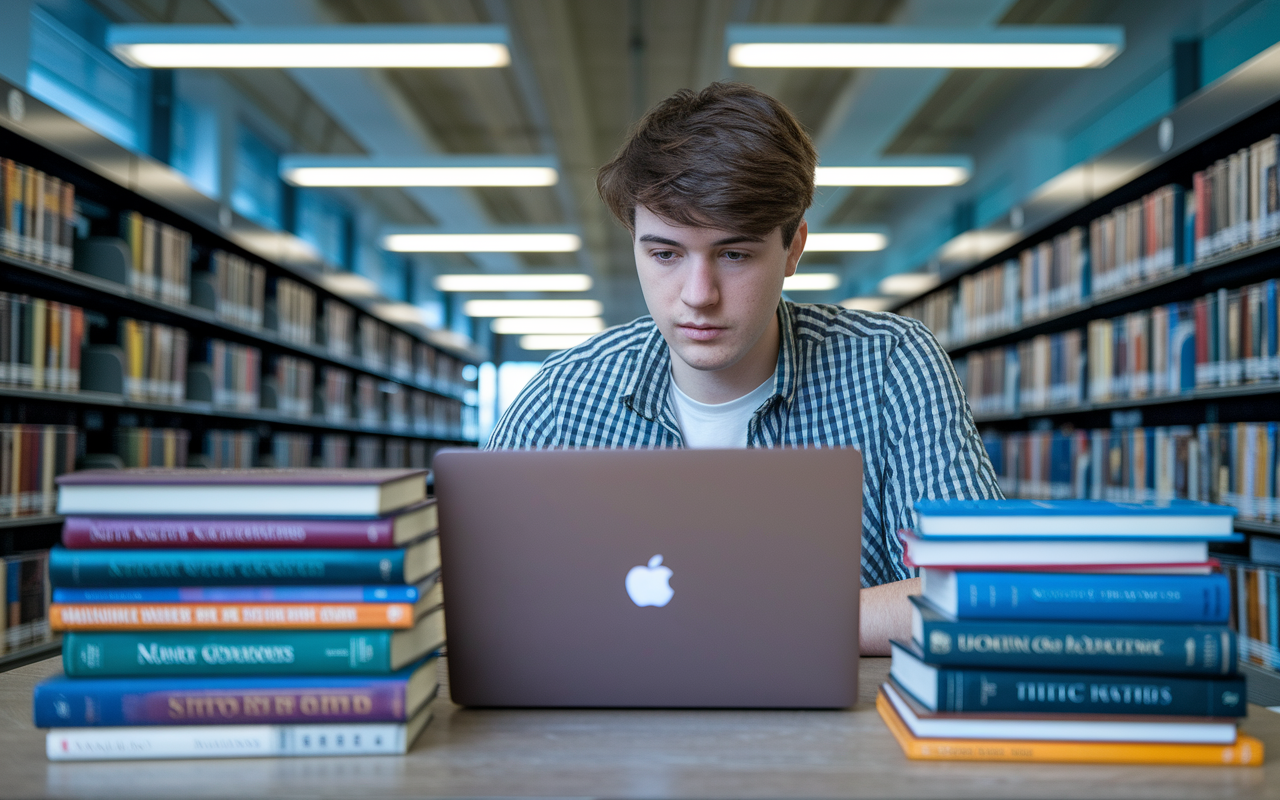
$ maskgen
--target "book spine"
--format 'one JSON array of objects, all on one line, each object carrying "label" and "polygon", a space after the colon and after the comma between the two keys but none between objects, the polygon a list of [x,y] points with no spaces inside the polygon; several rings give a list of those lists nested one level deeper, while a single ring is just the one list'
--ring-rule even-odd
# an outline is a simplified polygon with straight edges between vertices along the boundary
[{"label": "book spine", "polygon": [[405,726],[400,724],[357,724],[268,726],[266,725],[131,727],[100,729],[52,729],[46,735],[46,754],[50,761],[153,760],[161,759],[334,756],[351,755],[393,755],[406,753]]},{"label": "book spine", "polygon": [[1152,622],[1227,623],[1231,589],[1224,575],[1185,575],[1121,576],[1078,574],[957,572],[957,616],[961,619],[1008,619]]},{"label": "book spine", "polygon": [[50,624],[53,631],[142,629],[146,630],[253,629],[275,628],[284,629],[327,629],[408,628],[413,626],[413,605],[405,603],[290,603],[278,604],[260,603],[232,604],[171,603],[153,604],[69,604],[55,603],[50,606]]},{"label": "book spine", "polygon": [[921,645],[927,662],[936,665],[1009,669],[1041,669],[1162,674],[1234,675],[1237,658],[1237,634],[1225,626],[1067,622],[967,621],[943,621],[924,619]]},{"label": "book spine", "polygon": [[1064,742],[1011,740],[959,739],[925,739],[913,737],[883,694],[879,693],[876,702],[876,708],[907,757],[914,760],[1021,762],[1107,763],[1130,764],[1172,764],[1226,766],[1232,765],[1251,766],[1262,765],[1264,757],[1264,746],[1258,739],[1242,734],[1234,745]]},{"label": "book spine", "polygon": [[391,673],[391,632],[383,630],[341,631],[265,631],[185,632],[68,632],[63,638],[63,665],[66,675],[74,677],[124,677],[274,675],[381,675]]},{"label": "book spine", "polygon": [[62,681],[37,685],[34,696],[35,727],[105,727],[123,725],[217,725],[403,721],[405,717],[405,681],[376,680],[365,686],[324,686],[322,681],[305,680],[306,687],[253,686],[247,679],[245,688],[143,688],[134,681]]},{"label": "book spine", "polygon": [[70,549],[227,548],[385,549],[393,546],[392,519],[360,520],[298,520],[294,521],[250,520],[134,519],[73,517],[65,519],[62,535],[62,544]]},{"label": "book spine", "polygon": [[184,585],[200,586],[229,585],[404,584],[404,552],[400,550],[73,550],[56,547],[51,550],[50,573],[53,586],[66,587],[165,586]]},{"label": "book spine", "polygon": [[261,603],[416,603],[420,597],[419,586],[332,586],[300,587],[173,587],[105,589],[53,589],[53,602],[69,604],[102,603],[220,603],[226,602]]},{"label": "book spine", "polygon": [[1144,676],[1135,680],[1133,676],[986,670],[938,670],[938,712],[1010,712],[1242,717],[1246,715],[1245,682],[1243,678],[1201,679]]}]

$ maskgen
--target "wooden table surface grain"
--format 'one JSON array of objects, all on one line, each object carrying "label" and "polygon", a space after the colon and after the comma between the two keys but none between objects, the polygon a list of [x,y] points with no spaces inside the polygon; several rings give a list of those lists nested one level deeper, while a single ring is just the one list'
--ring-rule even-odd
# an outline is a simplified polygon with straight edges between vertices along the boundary
[{"label": "wooden table surface grain", "polygon": [[59,660],[52,659],[0,674],[0,797],[106,798],[111,797],[622,797],[1083,798],[1280,798],[1280,715],[1254,706],[1244,728],[1266,742],[1270,764],[1260,768],[912,762],[906,759],[873,708],[876,687],[887,675],[889,659],[863,659],[860,704],[851,711],[468,710],[454,705],[444,695],[435,701],[435,718],[407,756],[324,758],[52,763],[44,756],[44,735],[31,724],[31,692],[36,681],[61,669]]}]

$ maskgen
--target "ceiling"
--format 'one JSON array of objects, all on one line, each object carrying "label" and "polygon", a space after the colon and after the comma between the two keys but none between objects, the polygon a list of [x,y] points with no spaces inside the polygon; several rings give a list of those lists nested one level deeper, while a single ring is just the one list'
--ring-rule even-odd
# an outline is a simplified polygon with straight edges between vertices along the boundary
[{"label": "ceiling", "polygon": [[[586,247],[579,254],[462,256],[430,259],[431,268],[503,271],[557,267],[590,271],[611,325],[645,313],[633,268],[630,240],[595,196],[595,172],[623,142],[628,129],[648,107],[678,89],[725,79],[748,81],[786,103],[814,135],[824,161],[892,155],[968,153],[978,121],[1025,89],[1033,71],[943,70],[746,70],[729,68],[724,58],[724,29],[729,23],[974,25],[1004,23],[1085,23],[1105,21],[1114,3],[1087,0],[437,0],[93,0],[116,20],[169,23],[303,24],[324,23],[496,23],[508,25],[513,41],[513,66],[497,70],[229,71],[225,76],[304,152],[409,155],[428,153],[487,154],[555,154],[562,167],[562,180],[556,187],[507,189],[364,190],[350,194],[390,223],[452,226],[511,225],[571,225],[583,231]],[[932,189],[825,190],[809,219],[822,228],[890,223]],[[857,255],[807,257],[802,269],[826,263],[855,275],[862,263]],[[843,290],[800,298],[835,302]]]}]

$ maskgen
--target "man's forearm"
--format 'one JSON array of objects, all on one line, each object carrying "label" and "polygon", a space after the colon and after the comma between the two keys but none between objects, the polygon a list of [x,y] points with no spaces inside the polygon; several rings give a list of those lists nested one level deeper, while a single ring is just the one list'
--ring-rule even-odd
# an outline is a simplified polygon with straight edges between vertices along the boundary
[{"label": "man's forearm", "polygon": [[911,635],[911,605],[907,597],[921,592],[920,578],[914,578],[862,589],[860,596],[860,654],[866,656],[886,656],[890,654],[890,639],[908,640]]}]

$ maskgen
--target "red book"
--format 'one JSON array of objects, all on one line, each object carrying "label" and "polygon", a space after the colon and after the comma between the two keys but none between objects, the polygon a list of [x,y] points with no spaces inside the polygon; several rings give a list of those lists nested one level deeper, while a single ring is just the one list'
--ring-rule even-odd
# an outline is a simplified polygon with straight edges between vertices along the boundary
[{"label": "red book", "polygon": [[106,517],[70,516],[64,522],[61,544],[70,549],[217,549],[221,548],[320,549],[384,549],[402,546],[435,530],[438,525],[438,512],[433,498],[390,515],[374,519],[189,518]]}]

